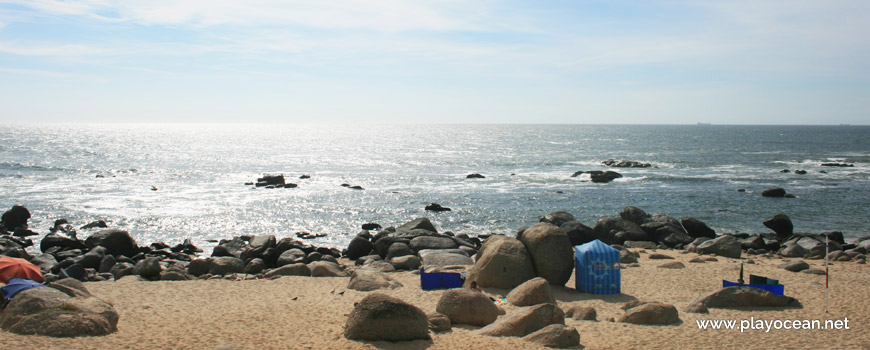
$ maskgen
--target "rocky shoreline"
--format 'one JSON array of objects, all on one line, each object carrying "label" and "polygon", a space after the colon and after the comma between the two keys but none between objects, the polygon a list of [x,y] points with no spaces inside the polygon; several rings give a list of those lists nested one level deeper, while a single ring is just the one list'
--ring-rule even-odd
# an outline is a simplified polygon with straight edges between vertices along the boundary
[{"label": "rocky shoreline", "polygon": [[[472,237],[463,233],[439,232],[428,218],[421,217],[396,227],[381,228],[378,223],[367,223],[346,247],[317,247],[297,238],[311,238],[304,235],[280,238],[273,235],[238,236],[220,241],[208,257],[188,239],[173,246],[160,242],[141,246],[124,230],[109,227],[101,220],[80,227],[82,231],[95,231],[81,241],[76,229],[65,220],[58,220],[50,231],[38,241],[39,254],[32,254],[27,248],[35,243],[27,237],[39,235],[26,227],[30,214],[25,207],[15,206],[4,214],[0,240],[0,255],[26,259],[41,268],[49,281],[70,277],[82,281],[118,280],[131,274],[147,280],[184,280],[221,278],[244,279],[272,278],[288,275],[321,276],[347,276],[352,268],[339,264],[338,258],[350,259],[357,266],[377,267],[378,271],[416,270],[423,266],[446,267],[460,265],[473,265],[481,249],[493,236],[483,234]],[[630,249],[670,249],[738,259],[755,256],[812,259],[828,258],[832,261],[852,261],[863,264],[870,249],[870,236],[847,244],[841,232],[827,232],[820,234],[795,233],[790,218],[784,214],[778,214],[763,223],[774,232],[755,234],[731,234],[719,235],[700,220],[689,217],[678,220],[663,214],[648,214],[639,208],[628,206],[617,216],[602,219],[590,227],[575,220],[572,214],[562,211],[555,211],[541,218],[540,223],[548,224],[547,230],[562,232],[568,238],[567,247],[575,246],[597,239],[621,250],[622,264],[636,263],[636,254]],[[516,237],[502,236],[521,241],[529,228],[524,226],[517,231]],[[829,246],[825,249],[826,238]]]}]

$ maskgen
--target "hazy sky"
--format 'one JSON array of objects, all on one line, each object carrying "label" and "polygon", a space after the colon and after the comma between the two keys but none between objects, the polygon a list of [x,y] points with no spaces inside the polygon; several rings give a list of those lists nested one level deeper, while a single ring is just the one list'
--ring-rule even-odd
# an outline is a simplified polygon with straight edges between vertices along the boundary
[{"label": "hazy sky", "polygon": [[864,0],[593,1],[407,0],[244,0],[95,0],[73,1],[39,0],[0,0],[0,122],[38,121],[227,122],[600,123],[870,124],[870,1]]}]

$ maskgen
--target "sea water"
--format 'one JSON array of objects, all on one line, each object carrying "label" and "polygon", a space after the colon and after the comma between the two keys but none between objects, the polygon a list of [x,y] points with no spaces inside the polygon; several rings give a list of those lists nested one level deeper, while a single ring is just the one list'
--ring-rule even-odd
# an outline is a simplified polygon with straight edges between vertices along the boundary
[{"label": "sea water", "polygon": [[[417,217],[428,216],[440,229],[471,234],[492,233],[513,234],[518,228],[533,224],[550,211],[566,210],[590,228],[600,218],[617,216],[625,206],[634,205],[650,213],[663,213],[676,218],[696,217],[720,233],[769,233],[761,222],[780,212],[790,216],[797,232],[839,231],[852,238],[870,234],[870,126],[580,125],[420,125],[98,124],[13,124],[0,127],[0,210],[20,203],[32,212],[31,229],[45,234],[57,219],[65,218],[77,227],[98,219],[130,232],[142,246],[152,242],[180,243],[186,237],[207,248],[216,240],[241,235],[276,234],[280,239],[301,231],[327,235],[310,243],[343,248],[367,221],[394,227]],[[298,184],[297,188],[268,189],[244,185],[267,173],[284,174],[286,181]],[[624,176],[610,183],[592,183],[587,176],[570,177],[577,170],[615,170]],[[600,161],[610,159],[649,162],[650,168],[607,168]],[[781,187],[798,198],[765,198],[760,193],[768,187]],[[423,210],[428,203],[439,203],[453,211],[436,213]],[[855,167],[822,167],[823,162],[849,163]],[[466,179],[471,172],[486,176],[482,179]],[[793,170],[806,170],[806,175],[793,174]],[[362,191],[340,185],[362,186]]]}]

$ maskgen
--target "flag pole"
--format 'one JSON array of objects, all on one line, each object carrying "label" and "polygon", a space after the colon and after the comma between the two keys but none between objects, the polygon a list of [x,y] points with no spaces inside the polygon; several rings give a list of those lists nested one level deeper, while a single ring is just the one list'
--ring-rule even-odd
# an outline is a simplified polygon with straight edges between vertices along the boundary
[{"label": "flag pole", "polygon": [[828,236],[826,233],[825,238],[825,313],[828,313],[828,254],[828,240]]}]

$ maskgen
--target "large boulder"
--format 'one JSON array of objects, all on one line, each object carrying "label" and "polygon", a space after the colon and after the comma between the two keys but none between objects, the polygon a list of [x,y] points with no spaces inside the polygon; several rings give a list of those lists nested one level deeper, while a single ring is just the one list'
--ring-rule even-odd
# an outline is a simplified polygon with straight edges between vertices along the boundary
[{"label": "large boulder", "polygon": [[119,316],[111,304],[93,296],[85,289],[74,282],[70,283],[59,283],[56,288],[50,287],[43,287],[26,290],[18,293],[8,305],[4,312],[0,312],[0,328],[13,333],[27,335],[38,335],[58,337],[101,336],[116,332]]},{"label": "large boulder", "polygon": [[453,249],[458,248],[459,245],[453,239],[449,237],[427,236],[419,236],[411,239],[409,246],[413,251],[418,252],[421,250],[434,249]]},{"label": "large boulder", "polygon": [[810,253],[809,251],[796,243],[797,242],[792,242],[789,244],[785,244],[779,252],[780,255],[784,257],[802,258]]},{"label": "large boulder", "polygon": [[234,273],[244,273],[246,264],[241,259],[233,257],[215,257],[208,260],[210,262],[209,267],[209,274],[214,275],[222,275]]},{"label": "large boulder", "polygon": [[780,198],[785,197],[786,193],[786,191],[782,188],[774,187],[776,188],[769,188],[764,190],[761,195],[764,197],[775,197]]},{"label": "large boulder", "polygon": [[398,257],[414,255],[415,253],[410,246],[404,243],[400,242],[396,242],[391,245],[388,249],[385,258],[387,260],[391,260],[394,258]]},{"label": "large boulder", "polygon": [[57,247],[65,249],[77,249],[86,250],[87,246],[80,241],[72,239],[68,237],[54,233],[50,233],[44,236],[40,242],[40,251],[44,253],[50,249],[50,248]]},{"label": "large boulder", "polygon": [[355,305],[354,310],[349,314],[348,319],[344,327],[344,337],[351,340],[388,341],[430,340],[429,331],[429,322],[426,314],[418,308],[399,299],[380,293],[374,293],[367,296]]},{"label": "large boulder", "polygon": [[739,259],[742,253],[741,242],[736,238],[730,235],[725,235],[717,238],[705,241],[699,245],[696,248],[699,253],[706,254],[714,254],[725,257]]},{"label": "large boulder", "polygon": [[702,237],[715,238],[716,236],[715,231],[707,226],[705,223],[697,219],[690,217],[681,219],[681,223],[686,232],[693,238],[698,238]]},{"label": "large boulder", "polygon": [[266,273],[265,277],[269,278],[273,278],[277,276],[311,276],[311,271],[307,264],[300,263],[293,264],[288,264],[272,270]]},{"label": "large boulder", "polygon": [[162,270],[159,259],[154,257],[148,257],[139,261],[134,265],[134,269],[133,274],[141,276],[144,278],[150,278],[154,277],[159,276]]},{"label": "large boulder", "polygon": [[564,285],[570,279],[574,266],[574,254],[570,240],[566,234],[557,226],[546,223],[538,223],[527,229],[523,233],[521,240],[530,254],[536,274],[536,275],[545,279],[551,284],[556,285]]},{"label": "large boulder", "polygon": [[335,263],[326,261],[316,261],[308,264],[308,266],[311,271],[311,277],[346,277],[349,275],[343,270],[342,270],[341,266]]},{"label": "large boulder", "polygon": [[396,270],[414,270],[419,269],[422,264],[422,260],[418,256],[414,255],[408,255],[406,256],[396,257],[390,260],[390,262]]},{"label": "large boulder", "polygon": [[620,217],[633,223],[639,226],[647,223],[652,221],[651,215],[648,214],[644,211],[636,207],[632,206],[626,206],[620,214]]},{"label": "large boulder", "polygon": [[575,217],[571,214],[565,211],[554,211],[539,219],[539,222],[542,222],[552,224],[556,226],[560,226],[564,224],[571,221],[575,221]]},{"label": "large boulder", "polygon": [[621,218],[605,218],[599,220],[593,228],[594,233],[596,238],[607,244],[622,244],[626,241],[649,241],[650,237],[639,225]]},{"label": "large boulder", "polygon": [[0,222],[5,229],[9,231],[14,231],[17,227],[26,228],[28,225],[27,221],[31,218],[31,214],[28,209],[22,206],[18,205],[14,205],[11,209],[3,213],[2,217],[0,217]]},{"label": "large boulder", "polygon": [[551,324],[522,338],[525,340],[543,346],[551,348],[573,348],[580,345],[581,336],[575,328],[560,324]]},{"label": "large boulder", "polygon": [[531,258],[524,244],[516,238],[498,235],[486,240],[477,255],[476,261],[467,274],[466,284],[476,280],[480,287],[491,287],[505,289],[511,289],[528,280],[535,277],[535,273]]},{"label": "large boulder", "polygon": [[575,221],[570,221],[563,223],[560,227],[569,237],[572,246],[582,245],[582,244],[590,242],[595,239],[595,235],[593,229],[579,222]]},{"label": "large boulder", "polygon": [[540,277],[536,277],[527,281],[513,289],[506,297],[507,301],[516,306],[530,306],[545,303],[555,303],[548,281]]},{"label": "large boulder", "polygon": [[304,263],[306,255],[305,252],[297,248],[293,248],[285,251],[279,255],[276,261],[276,266],[280,267],[286,265],[300,263]]},{"label": "large boulder", "polygon": [[423,265],[443,266],[460,265],[471,265],[475,262],[469,257],[463,253],[454,251],[432,250],[424,250],[419,252]]},{"label": "large boulder", "polygon": [[810,265],[804,261],[800,260],[795,260],[797,261],[792,261],[783,263],[779,267],[792,272],[798,272],[809,269]]},{"label": "large boulder", "polygon": [[434,225],[429,219],[424,217],[420,217],[415,219],[400,226],[396,228],[396,232],[407,232],[419,229],[421,229],[435,233],[438,232]]},{"label": "large boulder", "polygon": [[355,260],[363,256],[367,255],[372,251],[373,247],[372,242],[368,239],[361,237],[355,237],[350,242],[345,253],[346,257],[351,260]]},{"label": "large boulder", "polygon": [[481,329],[479,334],[490,336],[507,336],[522,337],[532,333],[552,324],[564,324],[564,315],[563,311],[553,304],[546,303],[533,306],[523,307],[515,309],[493,323]]},{"label": "large boulder", "polygon": [[620,317],[616,322],[620,322],[636,324],[659,325],[675,324],[680,322],[678,311],[673,305],[658,303],[638,303],[638,305],[625,310],[625,314]]},{"label": "large boulder", "polygon": [[445,291],[440,298],[436,307],[436,311],[447,316],[453,324],[467,324],[477,326],[485,326],[495,321],[499,314],[499,309],[487,296],[480,292],[471,289],[463,288],[458,288]]},{"label": "large boulder", "polygon": [[690,312],[698,312],[694,310],[704,310],[707,308],[725,308],[748,307],[794,307],[801,308],[802,306],[798,300],[790,297],[774,294],[762,289],[750,287],[727,287],[717,291],[701,296],[692,301],[686,309]]},{"label": "large boulder", "polygon": [[360,291],[371,291],[381,289],[393,289],[402,287],[402,284],[392,279],[384,273],[368,269],[358,269],[351,274],[347,288]]},{"label": "large boulder", "polygon": [[842,250],[842,246],[837,242],[830,239],[827,243],[827,252],[826,249],[825,236],[821,235],[805,234],[796,234],[783,244],[786,246],[793,245],[798,245],[807,251],[809,255],[818,256],[824,256],[833,251]]},{"label": "large boulder", "polygon": [[101,246],[107,248],[107,253],[115,256],[122,255],[129,257],[135,256],[139,251],[136,241],[132,238],[128,232],[120,229],[104,229],[96,232],[85,240],[85,245],[89,248],[93,249],[94,247]]},{"label": "large boulder", "polygon": [[693,240],[679,224],[675,225],[673,223],[666,221],[652,221],[641,225],[641,228],[651,237],[657,242],[664,244],[669,247],[675,247],[679,245],[685,245],[691,243]]},{"label": "large boulder", "polygon": [[786,214],[780,213],[775,215],[770,219],[764,221],[763,224],[767,227],[774,231],[779,239],[782,240],[793,234],[793,225],[789,217]]}]

